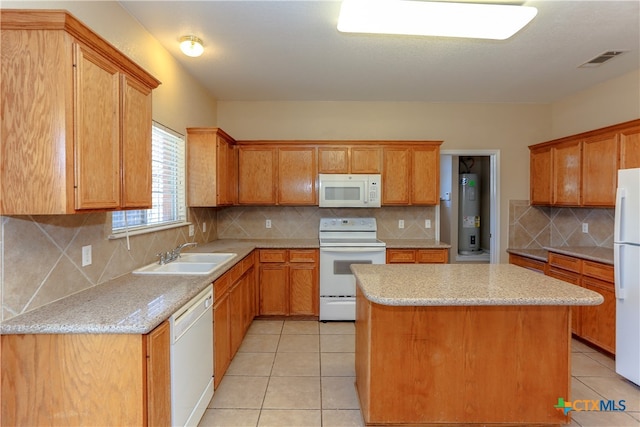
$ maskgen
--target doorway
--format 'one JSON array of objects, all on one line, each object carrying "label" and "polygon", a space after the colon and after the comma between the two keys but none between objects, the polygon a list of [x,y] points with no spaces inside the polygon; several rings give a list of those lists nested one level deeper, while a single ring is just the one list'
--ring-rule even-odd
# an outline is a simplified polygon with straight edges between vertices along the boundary
[{"label": "doorway", "polygon": [[[451,244],[450,263],[499,263],[500,244],[499,215],[499,150],[442,150],[440,160],[440,200],[439,210],[440,240]],[[468,210],[468,199],[474,199],[477,205]]]}]

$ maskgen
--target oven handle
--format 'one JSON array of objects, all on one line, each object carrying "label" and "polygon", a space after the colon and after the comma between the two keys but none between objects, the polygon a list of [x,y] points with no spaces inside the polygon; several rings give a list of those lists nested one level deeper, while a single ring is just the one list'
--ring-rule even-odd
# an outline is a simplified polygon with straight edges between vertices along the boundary
[{"label": "oven handle", "polygon": [[325,248],[321,247],[319,252],[332,253],[332,252],[339,253],[350,253],[381,252],[385,252],[387,247],[339,247]]}]

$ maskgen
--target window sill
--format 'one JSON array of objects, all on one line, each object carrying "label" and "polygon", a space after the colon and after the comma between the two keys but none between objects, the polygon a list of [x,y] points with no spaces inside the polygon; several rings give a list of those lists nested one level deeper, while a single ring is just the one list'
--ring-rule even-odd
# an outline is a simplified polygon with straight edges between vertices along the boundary
[{"label": "window sill", "polygon": [[151,233],[182,227],[188,226],[193,223],[187,221],[185,222],[181,222],[169,224],[161,225],[153,227],[148,227],[137,229],[132,229],[128,231],[120,231],[113,233],[108,236],[108,239],[111,240],[119,239],[139,235]]}]

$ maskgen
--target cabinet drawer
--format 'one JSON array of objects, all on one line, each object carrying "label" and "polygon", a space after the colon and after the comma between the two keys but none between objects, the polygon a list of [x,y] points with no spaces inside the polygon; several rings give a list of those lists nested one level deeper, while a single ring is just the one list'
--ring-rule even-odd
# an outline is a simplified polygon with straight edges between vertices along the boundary
[{"label": "cabinet drawer", "polygon": [[577,258],[556,253],[550,252],[548,257],[550,266],[556,267],[577,273],[581,273],[582,269],[582,260]]},{"label": "cabinet drawer", "polygon": [[522,256],[511,254],[509,256],[509,263],[515,265],[537,272],[544,273],[546,269],[546,263],[542,261],[535,259],[529,258]]},{"label": "cabinet drawer", "polygon": [[231,282],[231,276],[229,272],[227,272],[214,281],[213,288],[214,286],[214,299],[216,300],[222,297],[228,290],[229,286]]},{"label": "cabinet drawer", "polygon": [[417,263],[447,263],[447,251],[439,249],[421,249],[417,251]]},{"label": "cabinet drawer", "polygon": [[287,250],[267,250],[263,249],[259,251],[259,263],[282,263],[286,262],[287,254]]},{"label": "cabinet drawer", "polygon": [[556,278],[579,286],[580,284],[580,275],[566,270],[561,269],[551,266],[548,271],[548,276]]},{"label": "cabinet drawer", "polygon": [[416,259],[416,251],[409,249],[404,250],[402,249],[388,249],[386,253],[387,263],[415,263]]},{"label": "cabinet drawer", "polygon": [[289,250],[289,262],[294,263],[313,263],[317,261],[317,251],[312,249],[310,250]]},{"label": "cabinet drawer", "polygon": [[583,263],[583,275],[588,276],[599,279],[609,282],[614,283],[614,270],[613,266],[605,264],[584,260]]}]

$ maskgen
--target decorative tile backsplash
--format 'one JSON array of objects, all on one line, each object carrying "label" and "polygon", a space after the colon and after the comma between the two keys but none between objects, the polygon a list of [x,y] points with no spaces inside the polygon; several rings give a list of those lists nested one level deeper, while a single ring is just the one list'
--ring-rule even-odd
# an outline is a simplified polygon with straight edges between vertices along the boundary
[{"label": "decorative tile backsplash", "polygon": [[[377,209],[323,209],[316,207],[234,207],[230,208],[193,208],[189,210],[189,220],[195,225],[195,237],[188,237],[187,226],[130,237],[130,251],[124,238],[112,240],[106,238],[112,233],[109,213],[99,213],[76,215],[28,216],[0,217],[2,224],[0,243],[2,262],[0,273],[0,298],[2,309],[0,320],[7,320],[17,315],[110,280],[156,260],[156,253],[169,250],[186,241],[209,242],[218,239],[242,239],[317,238],[320,218],[327,216],[354,217],[372,216],[378,219],[378,237],[385,239],[434,239],[436,228],[424,229],[424,220],[429,218],[436,227],[435,207],[389,207]],[[81,267],[82,246],[92,245],[92,265]],[[265,219],[271,219],[272,229],[265,229]],[[398,229],[398,219],[404,219],[405,229]],[[202,221],[207,221],[207,233],[202,233]]]},{"label": "decorative tile backsplash", "polygon": [[[194,237],[188,237],[188,229],[184,227],[176,228],[130,237],[130,251],[124,238],[111,240],[107,238],[111,233],[110,213],[97,213],[77,215],[28,216],[0,217],[2,221],[2,268],[0,272],[0,297],[2,304],[2,321],[17,315],[117,277],[156,260],[156,253],[169,250],[186,241],[208,242],[216,239],[215,209],[190,209],[189,218],[197,231]],[[92,245],[92,265],[81,267],[82,246]],[[202,221],[207,221],[207,232],[202,234]]]},{"label": "decorative tile backsplash", "polygon": [[[251,238],[262,239],[297,238],[318,238],[318,230],[320,219],[324,217],[373,217],[377,218],[378,238],[385,239],[435,239],[435,207],[386,207],[378,209],[333,209],[313,207],[233,207],[218,210],[218,239],[247,239]],[[428,229],[424,228],[425,219],[430,219],[433,227]],[[400,230],[397,223],[400,219],[404,220],[405,228]],[[267,219],[271,219],[271,229],[266,229],[265,223]]]},{"label": "decorative tile backsplash", "polygon": [[[609,208],[564,208],[531,206],[528,201],[511,200],[509,208],[509,247],[536,249],[548,246],[558,247],[569,246],[593,246],[613,248],[614,209]],[[588,223],[588,233],[582,233],[582,223]]]}]

